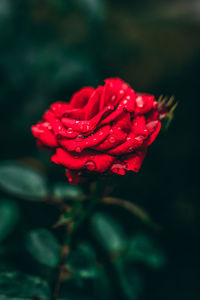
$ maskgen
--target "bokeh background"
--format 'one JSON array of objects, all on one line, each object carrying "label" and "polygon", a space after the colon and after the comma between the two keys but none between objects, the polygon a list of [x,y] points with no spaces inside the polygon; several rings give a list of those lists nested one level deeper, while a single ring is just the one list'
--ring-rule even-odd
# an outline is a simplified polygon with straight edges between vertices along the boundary
[{"label": "bokeh background", "polygon": [[[151,147],[139,174],[131,174],[125,177],[116,177],[113,195],[128,200],[133,201],[148,212],[161,229],[155,232],[147,229],[155,238],[166,254],[167,262],[162,271],[146,275],[146,281],[141,298],[151,300],[185,299],[196,300],[200,299],[200,229],[199,180],[198,158],[199,154],[199,112],[200,108],[199,93],[200,49],[200,1],[196,0],[165,0],[149,0],[143,1],[117,0],[0,0],[0,99],[1,113],[0,122],[1,160],[17,160],[33,167],[48,175],[49,181],[65,181],[64,170],[49,164],[47,154],[39,152],[30,131],[30,126],[38,121],[47,107],[56,100],[69,100],[73,92],[84,86],[96,86],[108,77],[120,77],[129,83],[136,91],[152,93],[158,98],[162,94],[166,96],[174,95],[179,104],[173,121],[168,131],[161,135]],[[133,222],[125,213],[118,210],[116,214],[126,221],[126,230],[141,230],[139,222]],[[46,218],[52,219],[52,212],[47,213]]]}]

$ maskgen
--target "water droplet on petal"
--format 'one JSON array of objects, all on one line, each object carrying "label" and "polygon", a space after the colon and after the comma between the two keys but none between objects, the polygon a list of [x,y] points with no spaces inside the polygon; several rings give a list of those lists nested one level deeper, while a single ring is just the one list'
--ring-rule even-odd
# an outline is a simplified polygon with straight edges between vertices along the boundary
[{"label": "water droplet on petal", "polygon": [[73,133],[73,129],[72,128],[68,128],[67,131],[68,134],[72,134]]},{"label": "water droplet on petal", "polygon": [[124,94],[124,90],[120,90],[119,92],[120,94]]},{"label": "water droplet on petal", "polygon": [[141,135],[134,138],[136,139],[134,140],[141,141],[144,139],[144,136]]},{"label": "water droplet on petal", "polygon": [[129,100],[131,98],[129,94],[128,96],[125,97]]},{"label": "water droplet on petal", "polygon": [[130,152],[134,150],[134,148],[133,147],[129,147],[128,150]]},{"label": "water droplet on petal", "polygon": [[81,152],[81,148],[80,147],[76,147],[75,150],[77,152]]},{"label": "water droplet on petal", "polygon": [[83,135],[78,135],[76,139],[82,140],[84,137]]},{"label": "water droplet on petal", "polygon": [[125,83],[122,85],[123,89],[127,89],[128,87],[129,86]]},{"label": "water droplet on petal", "polygon": [[103,134],[102,130],[101,132],[100,130],[99,135],[102,136]]},{"label": "water droplet on petal", "polygon": [[129,101],[125,100],[124,99],[123,104],[127,104],[127,102]]},{"label": "water droplet on petal", "polygon": [[145,105],[144,104],[143,100],[141,96],[138,96],[136,99],[136,103],[139,108],[141,108]]},{"label": "water droplet on petal", "polygon": [[86,130],[89,130],[90,128],[90,126],[88,124],[86,127]]},{"label": "water droplet on petal", "polygon": [[156,121],[150,121],[150,122],[146,124],[146,126],[148,129],[149,130],[155,129],[156,128],[158,124],[158,120],[154,120]]},{"label": "water droplet on petal", "polygon": [[113,143],[115,142],[115,137],[111,136],[109,139],[110,142]]},{"label": "water droplet on petal", "polygon": [[80,121],[75,121],[76,124],[80,123],[78,122]]},{"label": "water droplet on petal", "polygon": [[115,101],[117,97],[115,96],[117,95],[113,95],[111,98],[111,101]]},{"label": "water droplet on petal", "polygon": [[125,175],[125,165],[119,163],[115,163],[114,165],[113,163],[112,170],[113,172],[121,175]]},{"label": "water droplet on petal", "polygon": [[129,135],[126,139],[128,141],[130,141],[132,139]]},{"label": "water droplet on petal", "polygon": [[60,126],[58,126],[58,130],[61,130],[63,128]]},{"label": "water droplet on petal", "polygon": [[95,137],[93,140],[94,142],[98,140],[96,139]]},{"label": "water droplet on petal", "polygon": [[85,166],[88,170],[93,171],[96,169],[96,163],[95,165],[94,161],[87,161],[85,164]]}]

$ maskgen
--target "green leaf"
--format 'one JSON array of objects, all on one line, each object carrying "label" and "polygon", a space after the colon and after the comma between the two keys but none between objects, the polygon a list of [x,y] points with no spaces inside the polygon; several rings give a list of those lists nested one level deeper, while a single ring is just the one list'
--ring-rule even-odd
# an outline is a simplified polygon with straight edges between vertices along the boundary
[{"label": "green leaf", "polygon": [[103,300],[101,299],[107,300],[111,299],[111,283],[108,275],[105,271],[103,267],[99,267],[98,270],[98,277],[97,275],[95,279],[94,277],[93,285],[94,289],[94,293],[95,297],[93,297],[97,300]]},{"label": "green leaf", "polygon": [[119,259],[121,260],[118,260],[115,266],[116,268],[118,278],[118,282],[121,289],[125,297],[125,299],[135,300],[140,299],[140,296],[143,289],[143,282],[141,277],[139,273],[135,270],[133,268],[129,261],[123,259]]},{"label": "green leaf", "polygon": [[28,251],[32,256],[35,259],[39,262],[47,266],[52,267],[56,267],[58,264],[60,260],[60,247],[57,241],[51,233],[51,232],[45,229],[35,229],[37,230],[32,230],[28,232],[26,239],[26,247]]},{"label": "green leaf", "polygon": [[6,238],[14,229],[19,219],[19,214],[20,214],[18,205],[15,202],[8,199],[1,199],[0,202],[0,242]]},{"label": "green leaf", "polygon": [[93,278],[97,276],[96,256],[94,250],[89,244],[85,243],[82,243],[76,250],[72,250],[68,257],[67,258],[67,264],[74,273],[79,276],[83,278]]},{"label": "green leaf", "polygon": [[85,280],[82,278],[72,277],[74,278],[71,278],[66,281],[64,281],[61,287],[60,296],[59,300],[90,300],[94,299],[91,295],[91,288],[88,289],[88,285],[87,285]]},{"label": "green leaf", "polygon": [[93,234],[95,237],[99,242],[103,248],[109,252],[121,252],[126,246],[126,238],[124,233],[120,225],[110,216],[106,214],[100,213],[96,213],[92,218],[91,222]]},{"label": "green leaf", "polygon": [[0,299],[7,299],[11,300],[16,299],[23,299],[27,298],[29,299],[34,296],[38,296],[47,299],[50,297],[50,290],[48,285],[46,281],[38,277],[24,274],[17,272],[6,272],[0,274]]},{"label": "green leaf", "polygon": [[150,266],[150,267],[157,268],[162,267],[165,263],[166,259],[164,254],[155,244],[152,239],[147,236],[143,234],[137,234],[130,239],[130,242],[128,250],[127,257],[131,258],[131,260],[136,261],[140,261]]},{"label": "green leaf", "polygon": [[82,189],[78,186],[72,185],[68,185],[70,184],[64,183],[59,182],[55,184],[53,190],[53,195],[59,198],[66,199],[71,199],[80,197],[84,194],[83,193]]},{"label": "green leaf", "polygon": [[96,21],[94,22],[104,21],[105,17],[105,11],[106,13],[105,5],[105,1],[101,0],[76,0],[77,4],[85,13],[88,19],[91,20]]},{"label": "green leaf", "polygon": [[24,199],[35,200],[39,200],[43,198],[48,195],[47,184],[46,179],[40,174],[34,170],[26,166],[24,166],[16,162],[9,161],[5,161],[0,163],[0,188],[7,192]]}]

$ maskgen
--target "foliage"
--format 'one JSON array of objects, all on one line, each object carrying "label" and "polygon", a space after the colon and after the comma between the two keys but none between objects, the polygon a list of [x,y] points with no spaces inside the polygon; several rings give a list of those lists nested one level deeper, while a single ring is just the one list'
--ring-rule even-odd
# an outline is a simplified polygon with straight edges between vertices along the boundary
[{"label": "foliage", "polygon": [[[125,233],[123,221],[107,212],[106,203],[103,210],[98,204],[98,197],[99,193],[97,188],[92,187],[93,192],[84,197],[83,190],[77,186],[73,186],[59,182],[50,187],[48,180],[29,167],[25,167],[19,163],[10,161],[2,165],[0,171],[4,175],[0,185],[3,192],[10,196],[1,199],[0,208],[0,237],[2,244],[1,254],[6,269],[0,273],[0,295],[6,299],[25,299],[34,296],[44,299],[53,297],[58,278],[61,286],[59,293],[63,299],[93,299],[88,291],[92,291],[92,297],[109,299],[110,295],[115,295],[114,285],[117,280],[119,292],[124,299],[137,299],[141,293],[141,288],[144,283],[137,265],[139,262],[146,267],[155,268],[162,267],[164,260],[163,254],[150,238],[144,233],[140,235],[136,233],[132,236]],[[19,226],[27,209],[31,209],[40,203],[49,206],[59,214],[60,209],[66,212],[56,221],[56,213],[50,226],[46,225],[45,207],[43,209],[42,221],[37,216],[37,211],[33,215],[36,220],[34,226],[28,219],[26,225]],[[16,239],[18,239],[18,250],[11,253],[3,248],[9,249]],[[23,265],[19,264],[19,256],[24,253]],[[76,235],[81,231],[85,232],[82,236]],[[13,260],[9,257],[14,253]],[[80,220],[84,225],[82,230]],[[110,274],[115,274],[113,280]],[[92,201],[96,204],[91,206]],[[32,200],[37,198],[37,202]],[[95,207],[96,212],[92,212]],[[17,270],[12,269],[17,267]]]}]

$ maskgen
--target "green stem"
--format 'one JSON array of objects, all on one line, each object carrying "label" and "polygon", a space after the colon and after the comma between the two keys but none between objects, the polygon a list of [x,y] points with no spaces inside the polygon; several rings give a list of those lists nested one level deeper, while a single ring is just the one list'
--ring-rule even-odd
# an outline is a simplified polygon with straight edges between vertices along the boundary
[{"label": "green stem", "polygon": [[69,223],[66,224],[66,235],[64,240],[64,244],[62,248],[62,255],[60,264],[58,272],[57,279],[55,287],[54,294],[52,298],[52,300],[59,300],[59,294],[61,286],[63,275],[64,267],[66,263],[67,256],[69,252],[69,249],[72,237],[75,231],[77,231],[80,226],[89,216],[92,212],[98,201],[98,192],[97,185],[96,183],[92,185],[91,184],[90,192],[91,190],[91,195],[88,199],[88,204],[85,211],[79,216],[78,220],[73,220]]}]

